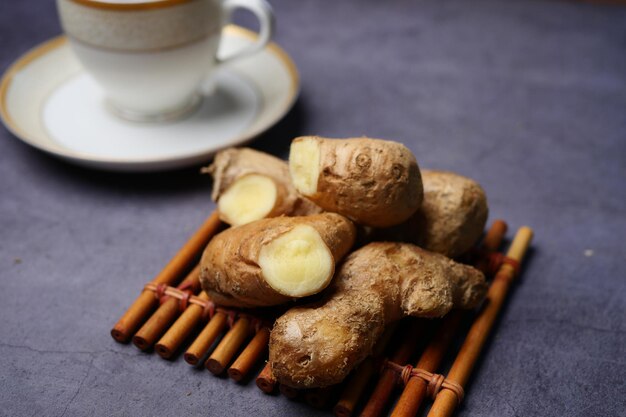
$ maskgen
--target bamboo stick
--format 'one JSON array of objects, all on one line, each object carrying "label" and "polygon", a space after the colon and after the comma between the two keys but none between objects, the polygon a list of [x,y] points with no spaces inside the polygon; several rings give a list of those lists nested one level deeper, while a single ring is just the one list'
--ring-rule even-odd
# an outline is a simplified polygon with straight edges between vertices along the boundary
[{"label": "bamboo stick", "polygon": [[230,378],[238,382],[242,380],[249,373],[252,368],[259,360],[263,354],[267,351],[270,333],[269,327],[261,327],[245,349],[227,371]]},{"label": "bamboo stick", "polygon": [[342,392],[339,400],[333,409],[334,414],[338,417],[347,417],[351,416],[362,394],[371,378],[377,371],[377,359],[382,356],[389,342],[397,327],[397,323],[391,323],[387,328],[375,346],[372,355],[365,360],[350,377],[343,392]]},{"label": "bamboo stick", "polygon": [[[458,329],[465,312],[457,310],[451,313],[446,317],[433,339],[427,346],[415,368],[423,369],[430,372],[436,372]],[[411,378],[405,387],[391,415],[393,417],[411,417],[416,415],[427,393],[427,384],[422,378]],[[506,223],[501,220],[496,220],[489,230],[482,243],[482,248],[487,252],[493,252],[498,249],[506,233],[507,227]],[[486,273],[489,263],[486,257],[477,260],[476,267]]]},{"label": "bamboo stick", "polygon": [[[436,371],[459,327],[463,314],[461,311],[455,311],[448,315],[432,340],[428,345],[417,364],[416,367],[431,372]],[[405,416],[403,417],[415,416],[426,395],[427,389],[427,384],[423,379],[414,377],[409,380],[405,387],[391,415],[393,417]]]},{"label": "bamboo stick", "polygon": [[344,391],[341,395],[340,399],[333,409],[333,413],[338,417],[347,417],[351,416],[355,409],[362,394],[371,378],[377,371],[375,360],[370,357],[365,360],[359,367],[354,375],[350,378]]},{"label": "bamboo stick", "polygon": [[[501,245],[508,228],[507,223],[499,219],[494,221],[484,238],[481,244],[482,253],[493,253],[497,251]],[[496,272],[494,271],[489,271],[489,260],[487,256],[483,256],[475,261],[475,267],[480,270],[486,275]]]},{"label": "bamboo stick", "polygon": [[248,335],[250,326],[250,320],[246,317],[240,317],[233,326],[227,333],[218,345],[209,358],[205,363],[206,368],[215,375],[218,375],[222,373],[237,351],[238,351]]},{"label": "bamboo stick", "polygon": [[274,390],[276,386],[277,382],[272,372],[270,365],[268,361],[263,369],[256,379],[256,384],[260,390],[267,394],[271,394]]},{"label": "bamboo stick", "polygon": [[[156,341],[172,323],[180,313],[180,300],[172,297],[168,297],[144,324],[132,339],[133,343],[141,350],[146,350],[152,347]],[[192,270],[178,287],[180,289],[190,287],[191,291],[195,292],[199,286],[199,275],[200,269],[199,265]]]},{"label": "bamboo stick", "polygon": [[[171,285],[175,284],[181,275],[185,270],[199,255],[203,248],[207,245],[211,238],[217,231],[221,224],[217,211],[214,211],[158,275],[154,278],[153,283]],[[159,304],[151,291],[143,291],[140,295],[119,320],[115,325],[111,331],[111,335],[117,341],[121,343],[128,342],[139,326],[144,322],[148,314]]]},{"label": "bamboo stick", "polygon": [[[155,345],[155,349],[160,356],[165,359],[169,359],[179,349],[182,344],[198,326],[202,320],[204,309],[200,306],[192,303],[180,316]],[[205,292],[201,292],[198,297],[205,301],[209,301],[209,297]]]},{"label": "bamboo stick", "polygon": [[222,332],[227,325],[227,315],[222,311],[218,310],[213,317],[207,324],[191,345],[183,355],[184,360],[191,365],[196,366],[200,361],[208,352],[211,346]]},{"label": "bamboo stick", "polygon": [[[456,382],[464,388],[469,378],[474,366],[487,339],[499,312],[503,305],[515,274],[515,269],[510,265],[505,263],[500,268],[490,287],[487,297],[488,301],[483,310],[479,313],[471,327],[446,379]],[[440,391],[428,415],[430,417],[448,417],[452,415],[458,403],[457,397],[452,391],[444,389]],[[521,262],[527,250],[533,235],[532,229],[523,226],[518,231],[507,253],[507,257]]]},{"label": "bamboo stick", "polygon": [[[377,417],[381,414],[396,385],[398,376],[394,370],[385,368],[370,398],[362,412],[360,417]],[[391,359],[393,363],[406,364],[417,348],[420,336],[422,336],[424,329],[424,322],[420,320],[411,319],[410,327],[406,330],[406,334]]]}]

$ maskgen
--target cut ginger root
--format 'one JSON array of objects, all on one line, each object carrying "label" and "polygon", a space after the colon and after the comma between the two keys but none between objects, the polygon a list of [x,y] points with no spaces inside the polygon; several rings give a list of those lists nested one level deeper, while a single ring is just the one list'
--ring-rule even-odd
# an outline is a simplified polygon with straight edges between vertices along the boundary
[{"label": "cut ginger root", "polygon": [[308,138],[302,138],[293,143],[291,148],[289,160],[290,173],[292,178],[293,183],[297,190],[304,195],[314,195],[317,191],[318,180],[319,176],[320,154],[320,143],[316,140]]},{"label": "cut ginger root", "polygon": [[387,227],[401,223],[409,218],[421,205],[423,194],[420,172],[415,157],[408,148],[397,142],[366,138],[331,139],[314,136],[295,138],[291,145],[289,160],[289,167],[292,181],[297,191],[325,210],[342,214],[360,224],[375,227]]},{"label": "cut ginger root", "polygon": [[278,195],[278,188],[274,180],[264,175],[254,174],[250,174],[241,177],[232,184],[221,196],[218,201],[218,210],[223,221],[233,226],[245,224],[263,218],[269,217],[274,209]]},{"label": "cut ginger root", "polygon": [[367,245],[349,255],[340,268],[322,300],[313,304],[291,308],[276,321],[270,337],[269,360],[274,376],[281,383],[294,388],[308,388],[323,387],[339,383],[362,361],[368,356],[387,325],[406,316],[423,317],[440,317],[446,314],[453,308],[474,308],[485,298],[487,285],[483,274],[475,268],[457,263],[442,255],[426,251],[414,245],[405,243],[375,242]]},{"label": "cut ginger root", "polygon": [[259,220],[237,227],[230,228],[215,236],[205,249],[201,261],[200,280],[203,288],[214,302],[221,305],[244,307],[254,307],[278,305],[294,299],[316,294],[328,286],[334,274],[336,264],[348,253],[355,241],[356,229],[350,220],[338,214],[324,213],[316,215],[295,217],[281,217]]},{"label": "cut ginger root", "polygon": [[320,235],[313,227],[304,224],[296,226],[290,231],[279,237],[261,248],[258,260],[266,282],[273,288],[282,294],[292,297],[300,297],[317,293],[321,288],[325,288],[329,283],[329,277],[333,276],[334,264],[333,255],[325,244]]},{"label": "cut ginger root", "polygon": [[323,210],[310,201],[298,194],[290,179],[288,166],[287,162],[265,153],[247,148],[229,148],[216,154],[213,164],[204,170],[212,175],[214,180],[212,197],[217,203],[219,215],[221,220],[233,226],[238,226],[260,219],[284,215],[293,216],[301,216],[319,213]]}]

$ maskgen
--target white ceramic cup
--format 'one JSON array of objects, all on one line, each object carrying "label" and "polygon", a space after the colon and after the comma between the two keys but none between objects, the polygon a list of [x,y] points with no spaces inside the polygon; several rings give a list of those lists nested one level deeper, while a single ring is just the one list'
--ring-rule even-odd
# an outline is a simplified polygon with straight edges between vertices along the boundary
[{"label": "white ceramic cup", "polygon": [[[76,55],[88,73],[92,75],[104,91],[110,108],[118,115],[126,119],[137,121],[158,121],[174,119],[191,112],[201,101],[200,87],[211,75],[218,65],[259,51],[270,41],[274,28],[274,18],[269,4],[264,0],[57,0],[57,6],[63,28]],[[223,27],[228,23],[232,11],[239,7],[248,9],[256,15],[260,22],[260,34],[256,43],[232,56],[217,58],[217,52]]]}]

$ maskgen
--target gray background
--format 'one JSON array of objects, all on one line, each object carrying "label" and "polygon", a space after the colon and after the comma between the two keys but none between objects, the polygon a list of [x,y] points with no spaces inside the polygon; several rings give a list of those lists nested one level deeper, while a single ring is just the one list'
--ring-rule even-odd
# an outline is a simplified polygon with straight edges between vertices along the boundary
[{"label": "gray background", "polygon": [[[290,139],[303,133],[342,137],[362,134],[402,141],[414,151],[423,167],[450,169],[477,179],[488,192],[492,218],[506,218],[512,230],[526,223],[537,230],[531,257],[471,382],[459,416],[626,416],[626,298],[623,238],[626,232],[626,8],[565,2],[523,1],[274,1],[278,27],[276,39],[293,57],[302,75],[302,96],[293,110],[274,128],[260,137],[254,146],[285,157]],[[170,362],[113,341],[108,331],[146,282],[154,276],[211,211],[210,180],[193,169],[153,175],[120,175],[68,166],[29,147],[0,127],[0,415],[7,416],[147,416],[196,415],[223,416],[328,415],[282,397],[266,397],[252,384],[240,385],[190,368],[180,359]],[[0,2],[0,71],[34,45],[60,33],[53,1]],[[237,19],[255,25],[249,15]]]}]

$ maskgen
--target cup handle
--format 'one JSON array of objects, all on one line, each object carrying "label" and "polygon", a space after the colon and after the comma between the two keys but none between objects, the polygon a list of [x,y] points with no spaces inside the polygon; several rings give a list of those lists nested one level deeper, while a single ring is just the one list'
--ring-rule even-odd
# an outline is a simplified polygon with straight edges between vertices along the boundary
[{"label": "cup handle", "polygon": [[226,57],[217,57],[218,64],[227,63],[240,58],[254,54],[264,48],[270,41],[274,32],[275,21],[271,6],[264,0],[226,0],[223,2],[224,12],[228,21],[235,8],[244,8],[250,10],[258,19],[260,23],[260,30],[258,39],[255,43],[240,50]]}]

